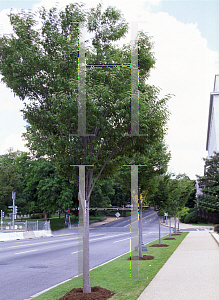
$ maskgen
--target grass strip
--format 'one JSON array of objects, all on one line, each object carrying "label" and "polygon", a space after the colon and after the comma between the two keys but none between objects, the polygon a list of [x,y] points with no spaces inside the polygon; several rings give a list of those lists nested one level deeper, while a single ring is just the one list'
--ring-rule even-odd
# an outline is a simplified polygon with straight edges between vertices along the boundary
[{"label": "grass strip", "polygon": [[[150,282],[173,253],[189,232],[182,232],[181,235],[174,236],[175,240],[162,240],[170,235],[161,238],[161,243],[169,245],[169,247],[149,247],[160,242],[157,240],[150,242],[147,246],[148,251],[142,253],[145,255],[155,256],[153,260],[139,261],[139,278],[130,278],[130,261],[126,260],[130,257],[129,253],[123,255],[108,263],[98,267],[90,271],[91,282],[91,286],[99,286],[107,289],[117,294],[109,299],[116,300],[132,300],[137,299]],[[81,277],[76,277],[38,296],[33,299],[40,300],[57,300],[73,288],[79,288],[83,287],[82,275]]]}]

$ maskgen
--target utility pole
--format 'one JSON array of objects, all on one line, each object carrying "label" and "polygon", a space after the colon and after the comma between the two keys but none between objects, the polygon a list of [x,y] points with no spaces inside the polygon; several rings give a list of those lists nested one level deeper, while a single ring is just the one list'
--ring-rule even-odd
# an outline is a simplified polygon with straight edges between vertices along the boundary
[{"label": "utility pole", "polygon": [[12,192],[13,206],[12,222],[13,224],[13,233],[14,231],[14,223],[15,209],[15,202],[16,192]]},{"label": "utility pole", "polygon": [[1,209],[1,232],[3,232],[2,224],[3,224],[4,213]]}]

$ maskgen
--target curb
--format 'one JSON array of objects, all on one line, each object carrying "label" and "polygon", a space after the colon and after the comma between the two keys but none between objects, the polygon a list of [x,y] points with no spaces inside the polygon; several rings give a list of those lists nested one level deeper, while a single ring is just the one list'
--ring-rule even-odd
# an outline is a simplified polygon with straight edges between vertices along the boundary
[{"label": "curb", "polygon": [[104,218],[92,221],[89,222],[89,224],[95,223],[99,222],[104,221],[108,218],[106,217],[104,217]]},{"label": "curb", "polygon": [[[95,223],[99,222],[104,221],[108,218],[106,217],[104,217],[104,218],[92,221],[89,222],[89,225]],[[73,223],[75,224],[71,224],[72,227],[78,227],[78,223]]]},{"label": "curb", "polygon": [[214,232],[210,232],[211,235],[214,239],[218,245],[219,247],[219,235],[218,234]]},{"label": "curb", "polygon": [[[180,225],[187,225],[187,227],[183,228],[181,226],[181,229],[187,229],[191,228],[198,229],[206,229],[210,231],[210,230],[214,230],[214,226],[209,226],[195,225],[183,223],[180,223]],[[161,223],[162,226],[168,227],[170,226],[163,223]],[[174,224],[173,227],[171,223],[171,228],[175,229],[173,228],[175,228]],[[178,229],[178,224],[177,227]]]}]

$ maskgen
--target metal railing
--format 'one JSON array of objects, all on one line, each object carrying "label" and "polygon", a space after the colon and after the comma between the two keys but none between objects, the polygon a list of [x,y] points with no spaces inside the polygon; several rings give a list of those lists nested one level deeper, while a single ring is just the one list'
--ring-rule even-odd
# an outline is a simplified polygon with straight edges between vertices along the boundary
[{"label": "metal railing", "polygon": [[25,222],[14,222],[14,229],[13,226],[13,222],[11,221],[3,221],[1,225],[0,232],[24,232],[36,230],[36,231],[41,230],[50,230],[50,221],[30,221],[26,220]]}]

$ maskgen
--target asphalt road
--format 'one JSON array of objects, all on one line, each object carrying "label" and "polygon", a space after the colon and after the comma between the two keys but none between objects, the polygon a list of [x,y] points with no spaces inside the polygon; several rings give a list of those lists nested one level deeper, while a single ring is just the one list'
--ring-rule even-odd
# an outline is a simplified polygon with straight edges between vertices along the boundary
[{"label": "asphalt road", "polygon": [[[56,231],[53,237],[3,242],[0,243],[0,283],[1,287],[0,296],[0,300],[23,300],[41,291],[77,275],[78,273],[78,232],[77,228]],[[130,217],[100,226],[90,228],[90,268],[93,268],[129,251],[130,249]],[[158,238],[158,222],[156,213],[151,208],[143,214],[142,228],[143,226],[143,242],[146,244]],[[169,233],[169,228],[161,226],[161,237]]]}]

